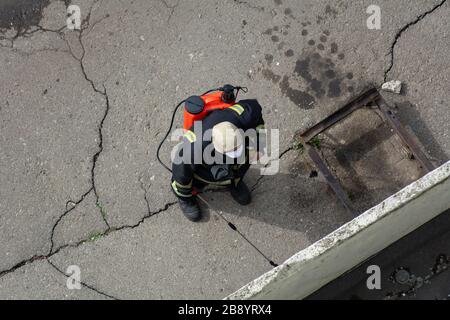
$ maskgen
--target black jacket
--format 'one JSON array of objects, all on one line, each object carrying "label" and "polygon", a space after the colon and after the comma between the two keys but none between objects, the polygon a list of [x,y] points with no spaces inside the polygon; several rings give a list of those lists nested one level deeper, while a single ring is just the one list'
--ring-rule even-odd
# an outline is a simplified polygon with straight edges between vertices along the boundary
[{"label": "black jacket", "polygon": [[[182,144],[179,146],[174,163],[172,165],[172,188],[177,196],[187,198],[192,196],[192,188],[194,179],[201,182],[222,185],[230,184],[234,180],[242,178],[249,166],[248,155],[248,149],[250,141],[246,140],[245,157],[245,164],[231,164],[222,166],[218,166],[214,163],[204,163],[203,154],[206,148],[213,149],[210,138],[206,141],[202,141],[201,137],[204,137],[206,132],[211,130],[216,124],[227,121],[233,124],[238,128],[244,130],[253,129],[257,130],[263,128],[264,122],[262,115],[262,109],[257,100],[241,100],[236,105],[226,109],[213,111],[202,120],[202,128],[201,132],[198,128],[193,128],[184,135]],[[183,161],[183,150],[190,150],[191,159],[188,161]],[[255,147],[258,145],[258,141],[253,141]],[[228,174],[222,174],[222,168],[224,172],[228,172]]]}]

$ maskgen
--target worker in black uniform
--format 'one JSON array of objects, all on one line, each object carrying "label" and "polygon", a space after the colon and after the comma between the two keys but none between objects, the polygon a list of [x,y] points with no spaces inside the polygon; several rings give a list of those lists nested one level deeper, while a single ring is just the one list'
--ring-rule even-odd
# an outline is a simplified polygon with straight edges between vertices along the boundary
[{"label": "worker in black uniform", "polygon": [[[233,198],[241,205],[248,205],[251,201],[251,192],[242,179],[250,167],[250,153],[260,155],[259,147],[263,138],[260,130],[264,128],[264,121],[262,115],[262,109],[257,100],[241,100],[237,104],[222,110],[214,110],[201,121],[201,130],[191,129],[184,134],[183,141],[175,156],[172,166],[172,179],[171,186],[173,191],[178,198],[181,210],[188,219],[194,222],[199,221],[202,217],[200,208],[195,195],[196,191],[200,191],[209,184],[228,187]],[[204,150],[210,149],[216,158],[223,161],[205,162]],[[252,141],[243,133],[250,129],[254,129],[257,141]],[[183,157],[186,150],[191,154],[187,157]],[[202,152],[199,158],[198,152]]]}]

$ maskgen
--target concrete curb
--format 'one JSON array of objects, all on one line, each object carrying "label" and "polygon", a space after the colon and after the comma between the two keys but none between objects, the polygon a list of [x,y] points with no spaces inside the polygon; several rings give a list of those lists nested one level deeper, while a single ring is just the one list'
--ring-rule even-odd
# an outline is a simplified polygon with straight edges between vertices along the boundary
[{"label": "concrete curb", "polygon": [[224,299],[300,299],[304,298],[398,240],[445,211],[450,207],[450,162],[447,163],[423,177],[341,227],[332,233],[291,257],[282,264],[253,281]]}]

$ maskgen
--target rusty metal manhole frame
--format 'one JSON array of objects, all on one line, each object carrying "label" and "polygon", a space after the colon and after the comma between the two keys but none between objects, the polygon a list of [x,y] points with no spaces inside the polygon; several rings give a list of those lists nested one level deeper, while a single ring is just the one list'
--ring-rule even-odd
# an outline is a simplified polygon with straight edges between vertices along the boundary
[{"label": "rusty metal manhole frame", "polygon": [[395,132],[400,138],[406,148],[410,150],[416,160],[418,160],[423,173],[425,174],[435,169],[435,167],[421,150],[416,141],[418,141],[416,136],[406,130],[395,115],[391,108],[387,104],[376,88],[372,88],[361,95],[337,111],[301,134],[300,137],[301,141],[305,147],[309,156],[323,176],[336,195],[341,201],[346,209],[355,215],[359,214],[353,206],[347,194],[337,178],[333,174],[316,148],[311,142],[313,138],[347,117],[357,110],[365,107],[369,105],[377,107],[384,120]]}]

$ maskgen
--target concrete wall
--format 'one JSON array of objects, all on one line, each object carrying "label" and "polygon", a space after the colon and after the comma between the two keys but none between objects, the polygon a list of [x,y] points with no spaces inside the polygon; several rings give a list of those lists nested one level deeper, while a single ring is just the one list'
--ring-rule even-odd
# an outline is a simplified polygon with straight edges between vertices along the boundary
[{"label": "concrete wall", "polygon": [[418,180],[376,206],[372,208],[324,238],[293,256],[281,265],[245,286],[226,299],[302,299],[380,251],[438,215],[450,208],[450,161],[444,165]]}]

